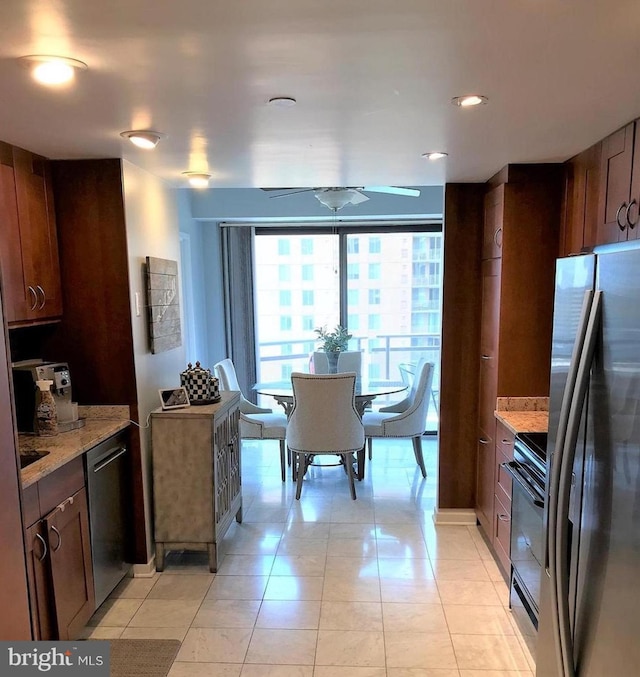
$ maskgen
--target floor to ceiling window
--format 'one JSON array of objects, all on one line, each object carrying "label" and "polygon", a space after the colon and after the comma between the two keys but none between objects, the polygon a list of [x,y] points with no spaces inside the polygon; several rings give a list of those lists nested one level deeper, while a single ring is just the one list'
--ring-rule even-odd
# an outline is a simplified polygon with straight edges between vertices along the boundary
[{"label": "floor to ceiling window", "polygon": [[363,373],[371,380],[401,380],[399,364],[414,364],[423,356],[436,365],[427,430],[437,430],[441,323],[440,305],[442,242],[441,228],[430,226],[405,228],[399,226],[381,228],[343,227],[322,232],[257,229],[255,241],[256,335],[258,381],[286,380],[292,371],[308,369],[309,357],[317,344],[314,329],[322,325],[332,328],[340,322],[354,335],[349,348],[363,351]]}]

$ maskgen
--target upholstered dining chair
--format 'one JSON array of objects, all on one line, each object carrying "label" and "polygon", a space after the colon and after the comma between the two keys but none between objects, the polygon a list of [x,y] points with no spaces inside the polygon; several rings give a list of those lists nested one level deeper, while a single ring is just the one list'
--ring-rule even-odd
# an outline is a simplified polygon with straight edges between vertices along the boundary
[{"label": "upholstered dining chair", "polygon": [[351,499],[356,500],[353,464],[353,455],[363,449],[365,441],[363,424],[355,406],[355,372],[322,375],[298,373],[294,372],[291,376],[293,392],[293,407],[289,417],[286,440],[288,449],[294,456],[294,469],[297,480],[296,499],[300,499],[304,476],[315,457],[323,455],[340,455],[349,480]]},{"label": "upholstered dining chair", "polygon": [[229,357],[214,365],[214,370],[218,379],[221,390],[239,391],[241,400],[240,405],[240,435],[242,439],[274,439],[279,441],[281,473],[282,481],[286,481],[286,464],[291,465],[291,457],[285,458],[286,452],[285,444],[287,423],[287,416],[283,413],[274,413],[272,409],[259,407],[248,400],[243,395],[239,385],[234,365]]},{"label": "upholstered dining chair", "polygon": [[433,376],[434,366],[423,358],[419,362],[415,370],[414,376],[408,396],[402,401],[376,411],[366,412],[363,416],[363,422],[368,445],[369,459],[372,454],[372,438],[411,438],[416,461],[419,466],[423,477],[427,478],[422,449],[422,436],[424,432]]},{"label": "upholstered dining chair", "polygon": [[[355,372],[358,377],[361,375],[362,351],[340,351],[338,361],[338,373],[349,372]],[[324,351],[315,351],[312,356],[313,368],[313,373],[318,374],[327,374],[329,371],[327,356]]]}]

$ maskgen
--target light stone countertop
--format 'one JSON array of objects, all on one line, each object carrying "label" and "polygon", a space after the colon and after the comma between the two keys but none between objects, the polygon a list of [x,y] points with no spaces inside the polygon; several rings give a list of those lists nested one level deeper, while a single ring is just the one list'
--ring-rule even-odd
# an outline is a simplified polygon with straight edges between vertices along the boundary
[{"label": "light stone countertop", "polygon": [[[93,407],[87,408],[79,407],[80,417],[86,416],[86,424],[81,428],[49,437],[29,434],[19,434],[18,439],[20,452],[36,450],[46,450],[51,453],[21,470],[22,488],[26,488],[42,479],[76,457],[81,455],[118,432],[125,429],[130,425],[128,407]],[[114,418],[103,418],[102,415],[109,413]]]},{"label": "light stone countertop", "polygon": [[501,422],[510,430],[515,434],[525,432],[547,432],[548,428],[548,411],[513,411],[501,410],[495,412],[496,419]]}]

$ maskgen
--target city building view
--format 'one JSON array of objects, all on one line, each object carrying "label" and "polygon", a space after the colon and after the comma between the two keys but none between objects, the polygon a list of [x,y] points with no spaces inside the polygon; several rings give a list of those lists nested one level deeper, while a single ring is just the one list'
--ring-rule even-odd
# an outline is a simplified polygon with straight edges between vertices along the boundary
[{"label": "city building view", "polygon": [[373,232],[359,231],[306,233],[258,233],[255,238],[256,324],[257,374],[259,382],[288,380],[292,371],[308,371],[312,354],[319,346],[316,328],[323,327],[330,330],[340,323],[352,334],[348,349],[362,351],[361,377],[371,382],[391,380],[401,382],[400,365],[413,365],[423,356],[436,365],[426,429],[431,432],[437,430],[441,320],[442,248],[442,230],[438,226],[433,232],[401,230]]}]

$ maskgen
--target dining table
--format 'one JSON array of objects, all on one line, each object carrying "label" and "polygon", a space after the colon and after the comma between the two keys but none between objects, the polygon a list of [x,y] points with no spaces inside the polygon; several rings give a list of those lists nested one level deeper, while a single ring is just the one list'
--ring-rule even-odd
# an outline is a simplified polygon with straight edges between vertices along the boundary
[{"label": "dining table", "polygon": [[[359,377],[356,380],[355,392],[355,407],[361,418],[366,408],[378,397],[401,392],[407,389],[407,385],[396,381],[384,380],[370,380]],[[292,383],[290,379],[286,380],[257,383],[253,386],[253,390],[259,394],[272,397],[282,406],[288,418],[293,407],[294,400]],[[365,454],[364,446],[355,459],[355,475],[360,482],[364,477]]]}]

